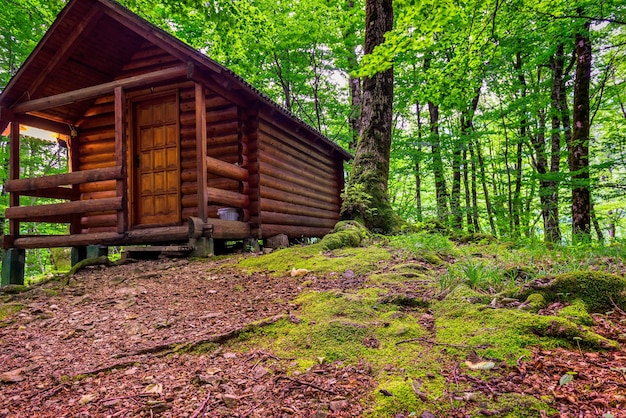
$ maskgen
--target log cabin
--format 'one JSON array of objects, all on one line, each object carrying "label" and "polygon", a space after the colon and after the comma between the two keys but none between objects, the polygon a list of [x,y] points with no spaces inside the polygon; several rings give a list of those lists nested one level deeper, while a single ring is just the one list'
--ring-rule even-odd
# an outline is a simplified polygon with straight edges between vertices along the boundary
[{"label": "log cabin", "polygon": [[[112,0],[71,0],[0,95],[0,133],[9,126],[9,174],[5,189],[11,194],[5,216],[10,226],[3,240],[3,284],[23,282],[24,249],[72,247],[74,263],[85,257],[85,248],[128,245],[187,243],[197,253],[209,253],[214,240],[262,240],[283,234],[291,238],[322,236],[331,230],[338,221],[344,177],[344,162],[351,158],[350,154],[243,80],[230,70],[143,19]],[[69,173],[20,179],[20,124],[54,131],[67,138]],[[21,233],[20,222],[67,223],[66,235],[28,235]],[[20,196],[55,198],[55,203],[20,207]]]}]

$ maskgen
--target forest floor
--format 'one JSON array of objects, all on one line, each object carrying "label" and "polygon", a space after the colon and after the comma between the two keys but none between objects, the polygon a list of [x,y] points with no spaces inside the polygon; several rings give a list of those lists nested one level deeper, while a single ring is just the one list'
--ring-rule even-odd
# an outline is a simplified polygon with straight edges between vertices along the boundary
[{"label": "forest floor", "polygon": [[[0,417],[351,417],[356,416],[427,417],[504,416],[626,417],[626,313],[618,309],[592,315],[593,323],[584,328],[614,341],[610,349],[588,346],[586,339],[546,332],[524,335],[517,326],[527,319],[519,308],[523,301],[494,299],[488,290],[471,291],[464,283],[454,282],[453,265],[493,257],[475,246],[462,252],[449,246],[424,258],[393,246],[377,245],[366,248],[322,251],[316,245],[282,250],[266,255],[252,255],[213,260],[158,259],[110,267],[90,266],[71,276],[54,279],[21,293],[2,295],[0,311]],[[624,276],[624,259],[613,256],[598,259],[583,267],[609,269]],[[535,315],[554,319],[567,302],[554,302]]]}]

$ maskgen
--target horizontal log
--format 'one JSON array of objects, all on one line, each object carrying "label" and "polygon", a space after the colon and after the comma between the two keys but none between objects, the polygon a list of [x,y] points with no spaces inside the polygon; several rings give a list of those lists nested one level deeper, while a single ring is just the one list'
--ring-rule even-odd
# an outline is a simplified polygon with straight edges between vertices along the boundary
[{"label": "horizontal log", "polygon": [[307,143],[315,144],[316,149],[325,151],[324,153],[331,156],[336,154],[344,160],[349,160],[354,157],[348,152],[337,146],[326,138],[312,129],[310,130],[305,128],[303,129],[301,125],[295,123],[293,120],[277,118],[270,114],[271,111],[269,107],[265,108],[261,108],[258,115],[259,125],[265,121],[282,132],[290,135],[304,137]]},{"label": "horizontal log", "polygon": [[288,171],[277,168],[267,164],[260,164],[259,167],[261,175],[268,175],[281,180],[289,182],[307,189],[316,191],[323,195],[326,194],[335,194],[336,187],[332,188],[326,185],[318,183],[314,181],[297,175]]},{"label": "horizontal log", "polygon": [[181,113],[179,116],[180,125],[181,127],[194,126],[195,128],[196,119],[196,115],[194,110]]},{"label": "horizontal log", "polygon": [[185,240],[188,236],[188,225],[183,225],[181,226],[175,226],[137,229],[128,231],[126,235],[126,239],[131,242],[136,243],[142,242],[146,243],[153,242],[167,242]]},{"label": "horizontal log", "polygon": [[183,221],[187,221],[191,216],[198,216],[198,210],[197,205],[194,207],[183,208],[183,209],[181,213],[181,217]]},{"label": "horizontal log", "polygon": [[207,187],[208,199],[208,204],[220,204],[231,207],[240,208],[247,208],[249,205],[249,197],[240,193],[236,192],[223,190],[210,187]]},{"label": "horizontal log", "polygon": [[88,233],[93,233],[112,232],[116,232],[118,227],[114,226],[109,226],[107,227],[95,227],[85,228],[81,230],[82,235],[83,234]]},{"label": "horizontal log", "polygon": [[40,189],[47,189],[60,186],[71,185],[98,181],[118,179],[122,179],[122,170],[121,166],[107,168],[90,170],[85,170],[69,173],[33,178],[10,180],[6,183],[6,190],[9,192],[18,192],[18,193]]},{"label": "horizontal log", "polygon": [[324,186],[330,188],[336,188],[336,177],[334,172],[319,174],[319,170],[314,170],[314,168],[300,162],[289,163],[278,159],[270,154],[263,151],[259,151],[259,161],[261,165],[270,165],[277,168],[294,174],[301,178],[311,181],[321,186]]},{"label": "horizontal log", "polygon": [[212,109],[208,108],[207,111],[206,118],[207,124],[215,123],[216,122],[236,120],[238,119],[238,109],[235,105],[224,109]]},{"label": "horizontal log", "polygon": [[80,234],[72,235],[57,235],[20,237],[15,240],[13,246],[17,248],[27,249],[83,246],[101,244],[99,245],[115,244],[122,240],[124,236],[115,232],[109,232],[105,233]]},{"label": "horizontal log", "polygon": [[45,216],[29,218],[27,222],[42,223],[71,223],[73,220],[73,215],[54,215],[50,216]]},{"label": "horizontal log", "polygon": [[298,194],[324,202],[336,204],[339,204],[339,195],[338,191],[335,193],[322,193],[302,187],[291,182],[276,178],[268,174],[259,176],[259,183],[261,186],[261,191],[265,187],[273,188],[294,194]]},{"label": "horizontal log", "polygon": [[109,180],[107,181],[101,181],[88,183],[80,184],[79,189],[81,193],[88,193],[104,191],[112,190],[116,190],[116,180]]},{"label": "horizontal log", "polygon": [[[115,145],[114,138],[110,138],[109,140],[103,140],[94,142],[86,143],[81,143],[79,146],[79,155],[99,154],[115,154]],[[110,157],[114,159],[114,155]]]},{"label": "horizontal log", "polygon": [[258,142],[258,150],[264,150],[266,151],[274,149],[284,154],[290,155],[298,160],[303,164],[317,168],[323,171],[334,172],[336,168],[335,167],[330,160],[321,161],[320,159],[314,158],[309,154],[304,153],[289,146],[284,144],[279,141],[267,136],[265,133],[261,133]]},{"label": "horizontal log", "polygon": [[6,209],[5,216],[9,219],[14,219],[22,221],[29,221],[30,219],[61,215],[68,215],[111,210],[122,210],[122,198],[111,198],[109,199],[86,200],[74,201],[65,203],[49,204],[33,206],[10,207]]},{"label": "horizontal log", "polygon": [[207,123],[207,132],[208,138],[216,137],[221,136],[226,133],[237,133],[239,128],[239,121],[227,122],[229,121],[222,123],[215,122],[213,123]]},{"label": "horizontal log", "polygon": [[222,159],[221,156],[230,156],[234,155],[238,157],[239,155],[239,145],[236,143],[229,142],[231,143],[226,143],[221,145],[217,144],[212,144],[208,147],[207,151],[207,155],[215,158]]},{"label": "horizontal log", "polygon": [[94,164],[110,162],[115,163],[116,161],[116,156],[114,152],[110,153],[79,153],[79,161],[81,165],[88,164]]},{"label": "horizontal log", "polygon": [[256,151],[259,156],[282,168],[285,166],[293,167],[294,170],[304,170],[314,176],[327,179],[330,181],[336,181],[337,175],[337,169],[332,169],[325,165],[314,164],[303,160],[302,156],[300,155],[294,157],[292,154],[286,153],[276,148],[270,146],[266,143],[261,143]]},{"label": "horizontal log", "polygon": [[80,193],[71,188],[58,186],[60,187],[57,187],[20,192],[20,196],[26,196],[46,198],[51,198],[73,200],[78,200],[80,197]]},{"label": "horizontal log", "polygon": [[315,217],[295,215],[274,212],[260,211],[260,218],[262,226],[266,223],[280,225],[303,226],[308,226],[322,228],[333,228],[337,221],[332,219],[324,219]]},{"label": "horizontal log", "polygon": [[179,226],[148,228],[130,231],[125,234],[121,234],[116,232],[109,232],[89,233],[69,235],[27,236],[23,236],[15,239],[13,246],[17,248],[29,249],[36,248],[70,247],[75,246],[100,245],[117,245],[140,244],[147,244],[159,242],[170,243],[178,241],[186,241],[188,238],[188,227],[186,226]]},{"label": "horizontal log", "polygon": [[110,161],[112,162],[105,161],[107,162],[90,163],[80,164],[80,170],[83,171],[100,169],[111,168],[115,167],[115,161]]},{"label": "horizontal log", "polygon": [[93,200],[98,199],[113,198],[117,196],[117,191],[115,190],[104,190],[100,191],[87,193],[82,193],[81,195],[81,199],[84,200]]},{"label": "horizontal log", "polygon": [[276,235],[283,234],[287,235],[290,238],[317,237],[322,237],[331,231],[333,228],[314,227],[292,226],[283,225],[263,224],[261,227],[261,238],[265,239]]},{"label": "horizontal log", "polygon": [[196,194],[189,194],[187,195],[183,195],[181,198],[181,206],[184,208],[191,208],[196,207],[197,209],[198,203],[198,195]]},{"label": "horizontal log", "polygon": [[82,130],[78,131],[78,136],[81,145],[87,142],[108,140],[113,141],[115,136],[114,127],[107,127],[105,128],[96,129]]},{"label": "horizontal log", "polygon": [[104,227],[115,226],[117,222],[117,214],[113,213],[114,214],[98,215],[93,215],[85,216],[81,217],[80,222],[81,226],[86,228],[99,227]]},{"label": "horizontal log", "polygon": [[207,170],[209,173],[228,178],[241,181],[246,181],[248,178],[248,171],[245,169],[235,165],[217,159],[212,157],[206,156],[207,166]]},{"label": "horizontal log", "polygon": [[117,87],[121,87],[125,89],[149,84],[187,75],[187,66],[183,65],[135,76],[72,91],[29,101],[17,104],[12,110],[16,113],[25,113],[33,111],[42,110],[64,105],[75,103],[80,101],[92,99],[104,94],[110,93]]},{"label": "horizontal log", "polygon": [[264,187],[261,191],[261,198],[265,199],[265,198],[302,205],[309,207],[317,208],[338,213],[340,208],[338,203],[331,203],[320,201],[314,198],[307,197],[300,194],[291,193],[269,187]]},{"label": "horizontal log", "polygon": [[87,110],[83,115],[84,118],[96,116],[104,114],[114,114],[114,102],[105,103],[94,105]]},{"label": "horizontal log", "polygon": [[260,208],[262,211],[286,213],[290,214],[321,218],[338,220],[339,211],[330,211],[296,204],[287,202],[264,198],[260,199]]},{"label": "horizontal log", "polygon": [[310,140],[310,136],[306,136],[306,143],[302,138],[302,134],[297,137],[290,134],[274,126],[274,122],[268,122],[260,119],[259,126],[259,134],[267,139],[271,140],[272,144],[287,152],[294,152],[315,158],[318,162],[325,163],[332,162],[333,158],[330,154],[330,149],[325,151],[316,146],[314,142]]},{"label": "horizontal log", "polygon": [[206,222],[212,226],[212,231],[209,235],[210,237],[218,239],[242,239],[250,237],[250,226],[247,222],[231,221],[210,218]]},{"label": "horizontal log", "polygon": [[128,71],[152,66],[157,65],[167,64],[177,62],[176,58],[169,54],[162,52],[161,54],[139,58],[134,56],[130,62],[124,66],[123,71]]},{"label": "horizontal log", "polygon": [[76,126],[80,129],[107,129],[114,126],[115,120],[114,122],[115,115],[112,113],[108,114],[104,114],[82,119],[83,120],[78,121]]}]

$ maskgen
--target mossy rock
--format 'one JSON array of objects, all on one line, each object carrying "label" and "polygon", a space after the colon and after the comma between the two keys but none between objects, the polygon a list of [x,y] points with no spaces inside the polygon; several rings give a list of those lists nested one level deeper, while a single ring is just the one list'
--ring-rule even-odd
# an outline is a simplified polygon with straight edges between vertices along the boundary
[{"label": "mossy rock", "polygon": [[332,232],[326,235],[321,241],[321,246],[327,250],[332,250],[347,247],[357,247],[361,245],[364,240],[369,239],[371,235],[368,229],[358,222],[350,220],[352,221],[341,221],[336,224]]},{"label": "mossy rock", "polygon": [[417,258],[431,265],[436,267],[443,266],[445,263],[438,255],[432,252],[428,251],[422,251],[417,254]]},{"label": "mossy rock", "polygon": [[591,313],[600,312],[605,312],[614,308],[613,302],[621,309],[626,309],[626,279],[610,273],[590,271],[576,271],[553,276],[547,276],[535,279],[523,286],[520,295],[523,299],[533,293],[539,293],[549,302],[558,300],[570,302],[579,299],[586,305],[587,311]]},{"label": "mossy rock", "polygon": [[531,309],[536,312],[537,311],[547,306],[547,303],[545,299],[541,293],[531,293],[526,299],[526,303],[528,303]]}]

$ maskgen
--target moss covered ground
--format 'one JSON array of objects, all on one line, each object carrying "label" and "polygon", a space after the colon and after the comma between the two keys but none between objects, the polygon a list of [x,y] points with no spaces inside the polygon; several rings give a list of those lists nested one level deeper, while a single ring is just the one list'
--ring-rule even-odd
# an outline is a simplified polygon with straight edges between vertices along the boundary
[{"label": "moss covered ground", "polygon": [[[620,248],[549,248],[537,243],[530,245],[503,243],[491,238],[454,242],[439,233],[419,232],[413,234],[381,239],[369,239],[366,246],[336,248],[334,241],[279,250],[266,255],[239,259],[238,266],[245,271],[265,271],[278,276],[301,270],[293,279],[301,282],[304,291],[293,303],[292,318],[247,334],[240,339],[240,348],[260,347],[284,358],[293,358],[292,373],[302,373],[321,363],[368,364],[378,385],[366,401],[371,417],[420,416],[427,412],[439,416],[452,416],[462,410],[472,416],[490,412],[498,416],[549,416],[557,414],[552,396],[536,396],[513,390],[494,397],[476,388],[489,388],[489,382],[504,379],[521,362],[529,360],[536,349],[581,348],[592,351],[616,348],[618,343],[594,333],[591,328],[590,301],[594,312],[612,309],[605,293],[590,296],[596,279],[603,285],[595,287],[605,292],[607,277],[613,280],[612,298],[622,301],[625,252]],[[564,293],[574,293],[576,277],[585,277],[583,297],[562,301],[560,311],[540,312],[554,299],[544,292],[525,293],[524,286],[533,279],[563,274]]]}]

